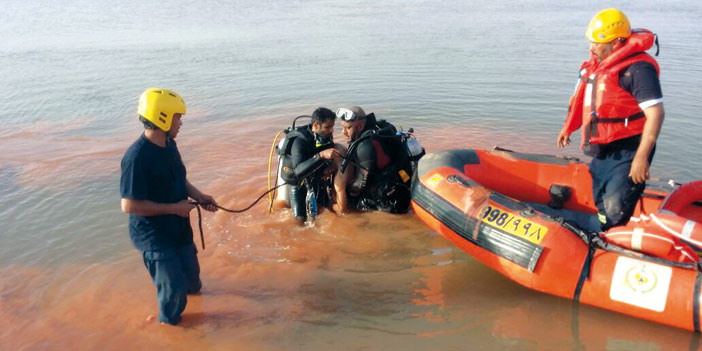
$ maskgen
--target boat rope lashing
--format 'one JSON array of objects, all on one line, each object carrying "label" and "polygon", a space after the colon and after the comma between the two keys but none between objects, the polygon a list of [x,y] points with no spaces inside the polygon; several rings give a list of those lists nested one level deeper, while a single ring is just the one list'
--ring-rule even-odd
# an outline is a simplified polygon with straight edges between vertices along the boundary
[{"label": "boat rope lashing", "polygon": [[596,251],[596,247],[588,242],[588,250],[581,272],[580,276],[577,283],[573,297],[573,301],[579,301],[580,295],[585,281],[590,279],[591,268],[594,255]]},{"label": "boat rope lashing", "polygon": [[605,246],[597,234],[593,233],[587,232],[569,223],[560,217],[557,221],[560,225],[577,235],[585,242],[588,248],[588,251],[583,264],[573,296],[573,301],[579,301],[580,295],[585,281],[590,279],[592,262],[597,248],[602,248]]}]

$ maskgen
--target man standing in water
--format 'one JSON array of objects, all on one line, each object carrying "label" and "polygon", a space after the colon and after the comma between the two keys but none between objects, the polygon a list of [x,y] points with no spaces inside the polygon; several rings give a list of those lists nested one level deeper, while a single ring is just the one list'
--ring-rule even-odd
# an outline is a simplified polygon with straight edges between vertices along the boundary
[{"label": "man standing in water", "polygon": [[186,173],[175,140],[182,123],[181,118],[186,112],[185,101],[176,93],[167,89],[149,88],[140,96],[138,110],[139,118],[146,130],[128,149],[122,159],[120,188],[122,211],[129,214],[129,232],[132,243],[142,254],[145,265],[157,290],[159,309],[159,322],[174,325],[179,323],[187,302],[187,294],[199,293],[202,285],[199,276],[200,270],[188,214],[196,206],[187,201],[189,197],[202,204],[207,211],[216,211],[216,202],[212,197],[201,192],[187,180]]},{"label": "man standing in water", "polygon": [[570,143],[569,135],[582,126],[582,150],[593,158],[590,167],[593,183],[593,195],[597,208],[602,231],[627,223],[645,187],[645,182],[649,177],[649,169],[655,150],[655,146],[664,118],[663,99],[659,78],[659,66],[654,58],[644,52],[657,43],[654,33],[644,29],[631,29],[629,21],[624,12],[611,8],[600,11],[591,19],[585,35],[590,41],[590,59],[582,64],[575,92],[570,98],[569,111],[563,127],[557,139],[557,146],[564,147]]},{"label": "man standing in water", "polygon": [[[384,120],[377,121],[373,113],[366,115],[365,111],[359,106],[353,106],[348,108],[339,108],[336,115],[341,119],[343,135],[347,138],[349,146],[346,162],[353,163],[353,174],[348,176],[349,183],[344,190],[348,192],[348,207],[363,211],[378,210],[393,213],[406,213],[409,209],[411,197],[410,192],[410,183],[412,172],[412,167],[405,148],[397,134],[397,129],[390,123]],[[347,208],[347,202],[342,201],[335,205],[334,209],[342,214]]]},{"label": "man standing in water", "polygon": [[320,106],[313,113],[311,117],[312,121],[309,125],[299,128],[288,133],[283,148],[285,156],[282,171],[282,176],[285,181],[291,184],[290,197],[290,202],[294,219],[304,223],[307,219],[306,207],[308,192],[313,192],[318,203],[322,206],[328,206],[332,201],[330,194],[330,187],[325,180],[329,178],[334,171],[333,162],[339,159],[340,153],[335,147],[333,140],[333,132],[336,116],[331,110]]}]

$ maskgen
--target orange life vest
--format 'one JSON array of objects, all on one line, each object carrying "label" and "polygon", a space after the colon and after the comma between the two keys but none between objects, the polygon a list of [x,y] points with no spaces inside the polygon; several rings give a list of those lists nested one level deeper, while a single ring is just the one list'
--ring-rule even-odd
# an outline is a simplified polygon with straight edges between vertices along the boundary
[{"label": "orange life vest", "polygon": [[655,35],[646,29],[634,29],[624,45],[601,62],[597,62],[596,57],[591,55],[590,60],[583,63],[581,67],[579,79],[574,93],[570,99],[568,114],[564,126],[565,132],[569,135],[582,126],[582,141],[581,148],[587,153],[591,144],[607,144],[616,140],[642,134],[646,118],[637,101],[630,93],[620,87],[619,82],[619,74],[621,70],[637,62],[647,62],[653,65],[659,75],[660,71],[656,60],[644,52],[652,47],[655,41]]}]

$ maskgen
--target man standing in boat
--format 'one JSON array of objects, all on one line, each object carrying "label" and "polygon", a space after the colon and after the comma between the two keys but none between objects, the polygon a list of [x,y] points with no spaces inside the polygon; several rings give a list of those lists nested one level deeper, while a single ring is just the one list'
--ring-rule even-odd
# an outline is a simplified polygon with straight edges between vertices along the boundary
[{"label": "man standing in boat", "polygon": [[645,187],[645,182],[649,177],[649,167],[655,152],[655,146],[664,118],[663,99],[659,77],[659,67],[655,59],[646,53],[657,41],[656,35],[645,29],[631,29],[629,21],[625,14],[619,10],[611,8],[600,11],[591,19],[585,34],[590,41],[590,59],[581,65],[579,77],[574,94],[570,98],[568,115],[557,140],[558,147],[564,147],[570,143],[569,135],[582,126],[582,150],[593,158],[590,167],[593,183],[593,197],[597,208],[602,230],[627,223]]},{"label": "man standing in boat", "polygon": [[139,119],[144,125],[145,131],[127,150],[122,158],[120,187],[122,211],[129,214],[129,232],[132,243],[142,254],[144,263],[156,287],[159,310],[158,320],[165,324],[175,325],[179,323],[187,302],[187,295],[197,293],[201,290],[200,269],[188,213],[196,206],[187,201],[189,197],[200,203],[207,211],[216,211],[216,201],[212,197],[201,192],[187,180],[185,167],[182,162],[175,140],[182,123],[181,118],[186,112],[185,101],[176,93],[167,89],[149,88],[140,96],[138,109]]}]

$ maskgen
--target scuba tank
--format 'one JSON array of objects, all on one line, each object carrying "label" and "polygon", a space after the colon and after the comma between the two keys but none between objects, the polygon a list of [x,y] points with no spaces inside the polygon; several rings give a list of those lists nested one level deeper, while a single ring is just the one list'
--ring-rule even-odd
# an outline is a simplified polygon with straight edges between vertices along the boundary
[{"label": "scuba tank", "polygon": [[277,184],[286,184],[279,188],[276,197],[276,201],[283,202],[287,208],[291,206],[290,199],[291,194],[290,193],[293,185],[297,183],[297,179],[294,176],[290,158],[290,150],[292,146],[292,140],[299,135],[299,130],[306,128],[306,126],[296,127],[295,124],[299,118],[311,118],[311,116],[306,115],[302,115],[297,117],[293,120],[292,125],[284,130],[285,136],[278,144],[276,147],[276,152],[278,155],[277,180]]},{"label": "scuba tank", "polygon": [[303,131],[309,126],[305,125],[298,127],[295,126],[295,122],[299,119],[305,117],[311,118],[308,116],[302,115],[295,118],[291,127],[289,127],[284,130],[285,136],[276,148],[276,150],[279,156],[279,162],[281,166],[279,166],[280,174],[281,179],[288,183],[295,183],[299,180],[296,179],[290,158],[293,140],[298,137],[304,138]]},{"label": "scuba tank", "polygon": [[282,149],[285,142],[285,138],[283,138],[276,147],[276,150],[278,150],[278,161],[277,180],[277,184],[285,184],[278,188],[276,196],[276,201],[283,203],[285,207],[290,207],[290,193],[291,185],[285,182],[282,176],[283,167],[283,163],[282,158],[287,156],[280,154],[279,150]]},{"label": "scuba tank", "polygon": [[411,161],[416,162],[425,154],[425,150],[418,141],[413,135],[414,130],[411,127],[407,132],[401,131],[397,133],[402,137],[403,143],[406,149],[408,156]]},{"label": "scuba tank", "polygon": [[414,132],[413,128],[411,128],[406,132],[402,130],[398,131],[397,134],[401,138],[403,147],[409,161],[412,167],[412,173],[416,172],[419,159],[425,155],[425,150],[420,143],[413,134]]}]

